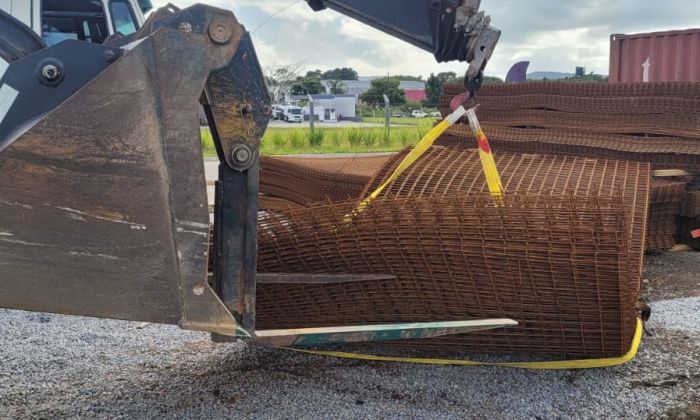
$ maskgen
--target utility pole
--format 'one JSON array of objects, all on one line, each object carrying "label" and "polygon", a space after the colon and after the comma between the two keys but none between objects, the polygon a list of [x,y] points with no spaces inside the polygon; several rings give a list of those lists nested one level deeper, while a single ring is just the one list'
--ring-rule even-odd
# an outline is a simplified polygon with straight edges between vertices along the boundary
[{"label": "utility pole", "polygon": [[313,134],[314,128],[314,116],[315,118],[314,109],[314,101],[313,96],[307,93],[307,95],[309,99],[309,116],[310,130]]},{"label": "utility pole", "polygon": [[385,139],[388,141],[390,133],[390,118],[391,106],[390,101],[387,95],[385,93],[383,96],[385,107]]}]

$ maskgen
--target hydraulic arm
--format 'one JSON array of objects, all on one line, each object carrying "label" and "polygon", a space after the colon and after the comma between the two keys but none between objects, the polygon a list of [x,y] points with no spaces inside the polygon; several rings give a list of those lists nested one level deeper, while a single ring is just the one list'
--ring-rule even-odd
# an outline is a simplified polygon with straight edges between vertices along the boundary
[{"label": "hydraulic arm", "polygon": [[367,24],[434,54],[435,59],[439,62],[456,61],[468,62],[469,66],[465,73],[464,82],[466,88],[473,95],[481,85],[484,69],[494,50],[500,36],[500,30],[490,26],[490,17],[479,9],[481,0],[384,0],[380,1],[366,0],[306,0],[314,10],[321,10],[327,7]]}]

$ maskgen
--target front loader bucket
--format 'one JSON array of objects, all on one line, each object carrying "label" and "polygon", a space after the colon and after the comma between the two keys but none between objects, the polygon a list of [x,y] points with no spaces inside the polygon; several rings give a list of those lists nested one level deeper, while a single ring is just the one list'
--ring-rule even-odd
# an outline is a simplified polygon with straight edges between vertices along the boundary
[{"label": "front loader bucket", "polygon": [[[120,48],[70,41],[46,48],[10,63],[0,78],[0,290],[0,307],[171,324],[228,335],[243,334],[233,314],[221,301],[208,282],[209,217],[199,124],[200,97],[210,97],[209,112],[235,109],[229,102],[246,95],[235,88],[203,95],[210,79],[231,79],[242,72],[259,76],[243,83],[251,97],[268,98],[249,36],[230,12],[203,6],[196,6],[171,15],[165,22],[150,22],[148,34],[142,30],[128,46]],[[248,101],[245,116],[252,126],[248,133],[259,141],[269,109]],[[243,135],[240,139],[256,153],[258,144]],[[242,118],[240,114],[229,116],[229,126]],[[248,167],[236,172],[246,178]],[[46,71],[48,63],[57,73]],[[247,54],[242,60],[239,49]]]}]

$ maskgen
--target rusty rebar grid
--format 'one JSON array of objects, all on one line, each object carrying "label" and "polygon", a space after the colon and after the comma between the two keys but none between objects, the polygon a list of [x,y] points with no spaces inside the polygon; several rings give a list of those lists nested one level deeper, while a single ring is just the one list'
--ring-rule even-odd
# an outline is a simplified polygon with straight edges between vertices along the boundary
[{"label": "rusty rebar grid", "polygon": [[[263,215],[260,225],[259,271],[348,273],[369,272],[394,274],[397,280],[333,285],[259,285],[258,290],[258,324],[263,328],[421,321],[508,316],[522,322],[518,328],[408,343],[427,348],[470,350],[493,352],[535,352],[594,357],[620,355],[628,348],[637,315],[635,304],[640,292],[640,276],[649,184],[649,165],[644,163],[510,154],[496,155],[508,199],[506,207],[498,208],[490,201],[475,151],[434,147],[351,223],[343,223],[343,217],[358,201],[316,205]],[[380,182],[400,158],[400,154],[387,163],[367,188]]]},{"label": "rusty rebar grid", "polygon": [[259,208],[263,210],[273,210],[291,205],[304,205],[316,202],[333,201],[339,201],[357,197],[371,179],[374,172],[378,171],[390,156],[353,157],[345,158],[297,158],[271,157],[265,156],[261,158],[260,173],[260,190],[261,196]]},{"label": "rusty rebar grid", "polygon": [[[485,85],[479,92],[479,116],[494,150],[533,153],[543,153],[623,159],[650,162],[656,169],[673,168],[700,172],[700,83],[641,83],[623,84],[544,82],[518,84]],[[444,85],[440,106],[444,116],[449,112],[450,101],[465,90],[460,85]],[[444,138],[443,144],[459,143],[460,127],[456,126],[451,133],[459,138]]]}]

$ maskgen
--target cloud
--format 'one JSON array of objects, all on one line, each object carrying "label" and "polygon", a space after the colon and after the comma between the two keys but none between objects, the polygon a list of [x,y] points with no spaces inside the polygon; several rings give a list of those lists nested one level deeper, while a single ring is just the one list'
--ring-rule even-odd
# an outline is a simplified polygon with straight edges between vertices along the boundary
[{"label": "cloud", "polygon": [[[521,60],[531,60],[530,70],[539,70],[572,72],[576,66],[584,66],[589,71],[604,74],[608,73],[609,37],[611,33],[630,33],[687,28],[698,25],[697,18],[700,13],[700,3],[683,0],[665,0],[662,7],[655,0],[589,0],[585,2],[546,0],[482,0],[482,9],[492,16],[492,24],[503,31],[500,42],[487,68],[487,74],[504,77],[511,64]],[[431,54],[331,10],[313,12],[304,1],[280,0],[156,0],[153,4],[157,7],[172,1],[182,8],[200,1],[221,8],[232,9],[241,23],[252,31],[261,64],[265,66],[274,63],[301,63],[304,70],[352,66],[362,75],[406,74],[427,76],[430,72],[451,71],[461,73],[467,68],[465,63],[436,63]],[[267,21],[271,15],[288,6],[288,8]]]}]

